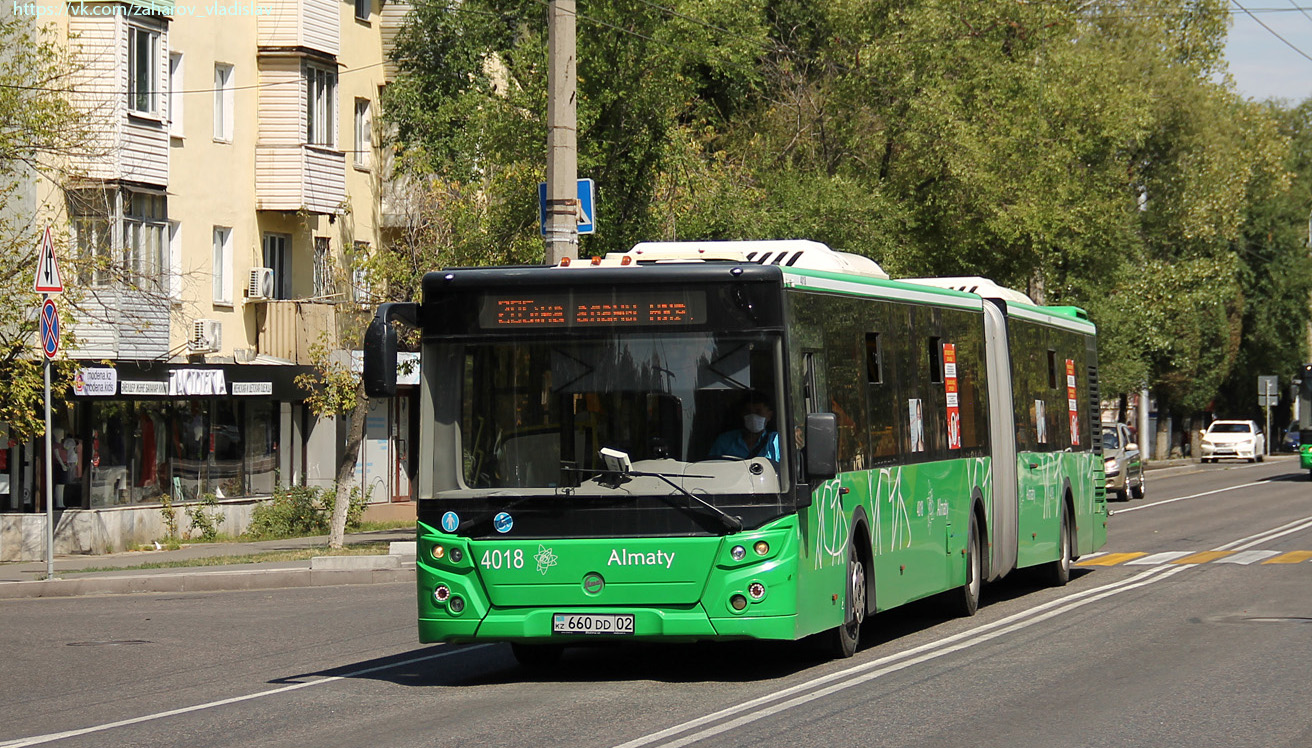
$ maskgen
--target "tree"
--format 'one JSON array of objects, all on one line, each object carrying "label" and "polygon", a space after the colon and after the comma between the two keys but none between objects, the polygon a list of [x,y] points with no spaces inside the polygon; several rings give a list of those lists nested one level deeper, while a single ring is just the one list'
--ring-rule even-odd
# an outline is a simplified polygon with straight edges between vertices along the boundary
[{"label": "tree", "polygon": [[[89,114],[76,106],[70,98],[72,77],[77,69],[49,29],[36,28],[28,19],[0,17],[0,424],[7,424],[11,440],[23,441],[44,433],[42,398],[44,387],[42,356],[34,346],[37,327],[36,307],[41,301],[32,293],[32,280],[41,246],[41,229],[56,217],[37,215],[37,190],[60,190],[65,178],[68,157],[86,152],[91,139]],[[73,366],[66,360],[59,360],[52,369],[52,392],[67,392]],[[72,262],[64,263],[63,274],[66,282],[72,269]],[[62,345],[66,347],[72,340],[65,334]],[[64,236],[56,229],[57,241]]]}]

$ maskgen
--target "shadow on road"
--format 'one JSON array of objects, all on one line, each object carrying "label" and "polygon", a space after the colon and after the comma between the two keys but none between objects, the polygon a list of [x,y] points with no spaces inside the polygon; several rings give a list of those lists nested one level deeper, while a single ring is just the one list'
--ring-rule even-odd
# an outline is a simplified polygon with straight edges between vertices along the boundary
[{"label": "shadow on road", "polygon": [[[300,683],[307,680],[332,677],[371,679],[403,686],[452,688],[531,682],[621,682],[652,681],[666,683],[738,683],[776,680],[833,662],[816,641],[804,640],[796,642],[704,642],[683,644],[628,642],[569,645],[558,663],[544,670],[520,667],[507,644],[447,645],[427,646],[386,657],[356,662],[337,668],[292,676],[272,681],[276,685]],[[862,631],[862,651],[889,644],[957,618],[947,603],[937,596],[868,617]],[[1011,601],[1049,587],[1039,576],[1022,571],[985,587],[982,606]],[[1073,569],[1072,580],[1092,572],[1084,569]]]}]

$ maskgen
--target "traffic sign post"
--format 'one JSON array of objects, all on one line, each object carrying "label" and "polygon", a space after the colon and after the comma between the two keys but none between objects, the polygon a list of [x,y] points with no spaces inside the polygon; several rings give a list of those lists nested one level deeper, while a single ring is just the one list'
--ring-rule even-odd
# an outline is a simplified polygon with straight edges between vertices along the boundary
[{"label": "traffic sign post", "polygon": [[47,564],[46,579],[54,579],[53,549],[54,541],[53,496],[53,458],[50,390],[51,386],[50,368],[52,359],[58,354],[60,333],[58,309],[49,295],[63,293],[64,287],[55,254],[51,227],[47,226],[43,234],[40,253],[34,277],[33,291],[44,295],[38,318],[41,346],[46,359],[44,363],[45,449],[46,560]]},{"label": "traffic sign post", "polygon": [[59,351],[59,322],[58,311],[54,300],[46,298],[43,302],[39,318],[39,325],[42,349],[47,359],[53,359]]},{"label": "traffic sign post", "polygon": [[[596,221],[595,208],[595,182],[589,178],[577,179],[577,189],[576,216],[578,234],[590,234],[595,232]],[[547,235],[547,185],[544,181],[539,186],[539,205],[540,229],[543,236]]]},{"label": "traffic sign post", "polygon": [[44,294],[58,294],[64,292],[64,287],[54,251],[51,228],[47,227],[44,232],[41,250],[34,278],[33,291]]},{"label": "traffic sign post", "polygon": [[1271,438],[1271,407],[1278,405],[1278,377],[1274,375],[1262,375],[1258,377],[1259,406],[1264,408],[1265,412],[1266,438],[1264,442],[1264,454],[1270,454]]}]

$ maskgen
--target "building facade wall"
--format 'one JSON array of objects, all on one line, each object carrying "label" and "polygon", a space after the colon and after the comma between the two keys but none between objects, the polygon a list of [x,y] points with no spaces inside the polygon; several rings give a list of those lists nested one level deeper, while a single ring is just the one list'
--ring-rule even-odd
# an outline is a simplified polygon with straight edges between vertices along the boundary
[{"label": "building facade wall", "polygon": [[[65,216],[63,248],[70,253],[104,251],[125,262],[158,244],[158,256],[136,261],[156,282],[64,277],[66,284],[94,284],[72,329],[81,346],[70,352],[89,381],[105,381],[100,369],[116,369],[113,393],[88,388],[55,415],[64,464],[50,492],[73,538],[65,550],[118,549],[137,541],[142,521],[106,520],[136,506],[149,514],[165,494],[184,501],[212,492],[234,502],[269,494],[274,479],[326,486],[333,482],[342,446],[338,419],[316,419],[308,410],[293,377],[308,370],[310,340],[337,348],[337,316],[344,307],[359,309],[353,262],[380,245],[378,141],[373,129],[384,79],[381,3],[375,2],[366,18],[356,18],[356,3],[337,0],[255,0],[267,13],[248,15],[77,15],[73,3],[39,0],[81,65],[78,100],[98,124],[95,152],[71,165],[76,178],[65,187],[101,201],[93,217],[54,184],[36,191],[48,214]],[[43,513],[42,450],[35,441],[6,450],[10,494],[0,496],[0,513]],[[325,73],[332,83],[330,123],[318,122],[319,140],[312,142],[310,67]],[[277,265],[273,299],[247,295],[251,272]],[[170,383],[179,378],[220,381],[224,391],[177,390]],[[129,91],[151,81],[149,112]],[[139,31],[154,45],[134,58],[129,48]]]}]

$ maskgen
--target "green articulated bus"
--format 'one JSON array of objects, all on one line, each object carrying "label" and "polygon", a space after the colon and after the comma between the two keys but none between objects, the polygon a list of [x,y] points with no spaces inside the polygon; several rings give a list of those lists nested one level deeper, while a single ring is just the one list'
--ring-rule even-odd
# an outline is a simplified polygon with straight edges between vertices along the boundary
[{"label": "green articulated bus", "polygon": [[1100,442],[1095,329],[1078,307],[1046,307],[980,278],[890,280],[874,261],[808,241],[641,243],[630,251],[558,266],[451,269],[425,275],[421,302],[381,306],[366,335],[364,377],[371,398],[396,394],[396,321],[420,330],[422,363],[418,397],[418,629],[421,642],[509,641],[521,663],[547,665],[565,645],[620,640],[794,640],[818,634],[837,657],[853,654],[866,615],[941,593],[966,616],[975,613],[982,584],[1025,567],[1039,567],[1058,585],[1068,581],[1072,560],[1104,545],[1107,515]]}]

